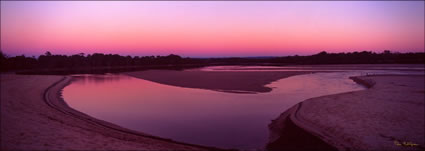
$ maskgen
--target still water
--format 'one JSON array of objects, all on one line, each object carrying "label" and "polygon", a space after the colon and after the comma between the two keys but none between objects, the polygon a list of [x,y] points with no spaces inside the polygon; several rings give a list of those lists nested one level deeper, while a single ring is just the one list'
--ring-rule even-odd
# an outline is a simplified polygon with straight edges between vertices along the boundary
[{"label": "still water", "polygon": [[317,73],[294,76],[273,82],[266,86],[274,89],[270,92],[266,93],[248,94],[230,93],[199,89],[170,86],[119,74],[93,75],[75,75],[72,83],[63,89],[62,96],[69,106],[93,117],[119,125],[123,127],[166,138],[188,143],[227,148],[250,149],[263,149],[268,139],[268,124],[286,110],[296,104],[306,99],[326,95],[365,89],[347,77],[365,74],[358,71],[352,72]]}]

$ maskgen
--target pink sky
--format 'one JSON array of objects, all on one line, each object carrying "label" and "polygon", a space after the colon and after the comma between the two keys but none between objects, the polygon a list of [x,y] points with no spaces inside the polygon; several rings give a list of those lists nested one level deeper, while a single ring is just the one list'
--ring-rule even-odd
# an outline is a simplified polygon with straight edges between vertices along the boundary
[{"label": "pink sky", "polygon": [[127,1],[123,2],[107,1],[1,1],[1,50],[8,55],[39,55],[47,51],[58,54],[95,53],[118,53],[122,55],[166,55],[172,53],[192,57],[245,56],[307,55],[316,53],[320,51],[337,52],[358,51],[367,50],[380,52],[386,49],[401,52],[413,52],[424,51],[424,1],[399,2],[389,1],[361,1],[357,2],[347,1],[270,1],[266,2],[254,1],[173,1],[169,2],[161,1]]}]

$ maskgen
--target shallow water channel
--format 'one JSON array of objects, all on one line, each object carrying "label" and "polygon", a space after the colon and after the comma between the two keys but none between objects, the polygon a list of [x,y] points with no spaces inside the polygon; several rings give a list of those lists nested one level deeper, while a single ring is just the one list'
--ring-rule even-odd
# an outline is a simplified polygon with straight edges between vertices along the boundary
[{"label": "shallow water channel", "polygon": [[275,81],[266,86],[274,89],[270,92],[266,93],[246,94],[221,92],[210,90],[178,87],[161,84],[120,74],[90,75],[74,75],[71,84],[65,87],[62,92],[62,96],[69,106],[93,117],[119,125],[123,127],[166,138],[188,143],[226,148],[249,149],[263,149],[268,141],[268,124],[286,110],[296,104],[309,98],[338,93],[361,90],[365,88],[349,79],[350,76],[365,75],[364,71],[349,71],[347,72],[318,73],[293,76]]}]

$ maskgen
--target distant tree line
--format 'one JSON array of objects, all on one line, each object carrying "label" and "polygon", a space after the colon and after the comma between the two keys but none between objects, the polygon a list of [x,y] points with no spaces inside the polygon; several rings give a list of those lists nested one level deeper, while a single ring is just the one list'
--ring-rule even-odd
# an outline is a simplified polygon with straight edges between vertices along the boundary
[{"label": "distant tree line", "polygon": [[312,55],[308,56],[300,56],[296,55],[292,56],[274,57],[240,58],[215,58],[204,60],[210,64],[237,64],[242,65],[247,64],[262,65],[260,64],[279,65],[304,65],[327,64],[425,64],[425,52],[405,53],[393,53],[388,50],[386,50],[381,53],[377,53],[369,51],[354,52],[342,53],[328,53],[325,51]]},{"label": "distant tree line", "polygon": [[243,58],[239,57],[225,58],[183,58],[177,55],[171,54],[167,56],[121,56],[117,54],[104,54],[100,53],[88,54],[81,53],[68,56],[69,55],[57,55],[47,51],[46,53],[37,57],[28,57],[24,55],[10,57],[4,54],[0,50],[0,71],[45,70],[53,69],[62,70],[71,70],[85,68],[116,68],[131,67],[132,70],[151,68],[161,68],[169,66],[186,68],[184,67],[195,67],[213,65],[262,65],[266,64],[277,65],[306,64],[425,64],[425,52],[409,53],[393,53],[386,49],[383,53],[377,53],[369,51],[342,53],[328,53],[324,51],[314,55],[308,56],[300,56],[296,55],[292,56],[255,58]]},{"label": "distant tree line", "polygon": [[1,65],[1,71],[10,71],[28,69],[59,69],[68,68],[97,67],[114,67],[137,66],[160,65],[169,65],[190,64],[196,59],[184,58],[177,55],[171,54],[167,56],[142,56],[144,57],[136,56],[135,57],[129,56],[121,56],[117,54],[107,54],[97,53],[85,55],[84,53],[81,53],[69,56],[65,55],[55,55],[48,51],[45,54],[41,55],[37,58],[33,57],[27,57],[23,55],[13,57],[9,57],[5,56],[2,52],[0,53]]},{"label": "distant tree line", "polygon": [[271,58],[271,62],[277,63],[300,64],[425,64],[425,52],[411,53],[392,53],[388,50],[386,50],[381,53],[377,53],[369,51],[356,52],[340,53],[328,53],[324,51],[314,55],[308,56],[294,56],[280,57],[272,59]]}]

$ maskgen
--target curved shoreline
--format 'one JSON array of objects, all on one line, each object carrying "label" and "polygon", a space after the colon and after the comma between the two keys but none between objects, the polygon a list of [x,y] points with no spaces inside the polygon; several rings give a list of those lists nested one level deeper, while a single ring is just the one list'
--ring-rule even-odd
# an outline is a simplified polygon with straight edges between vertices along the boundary
[{"label": "curved shoreline", "polygon": [[72,77],[67,76],[48,87],[44,93],[44,100],[47,105],[54,109],[78,119],[89,123],[95,125],[100,129],[90,129],[106,136],[113,137],[121,140],[137,142],[143,141],[137,137],[146,137],[166,142],[171,143],[203,149],[210,150],[223,150],[218,148],[199,145],[180,142],[175,141],[171,139],[163,138],[132,130],[95,118],[83,113],[76,110],[68,106],[61,96],[61,92],[63,88],[70,84]]},{"label": "curved shoreline", "polygon": [[272,88],[265,86],[272,82],[281,79],[303,74],[315,73],[316,72],[302,71],[286,71],[264,72],[243,72],[245,71],[237,72],[216,71],[212,72],[208,71],[192,70],[185,71],[159,70],[146,70],[148,71],[128,72],[122,74],[124,74],[133,77],[158,83],[168,85],[180,87],[191,88],[203,89],[217,91],[221,92],[240,93],[266,93],[272,91]]},{"label": "curved shoreline", "polygon": [[[300,130],[300,132],[303,131],[307,135],[304,135],[303,139],[310,139],[317,143],[315,144],[310,144],[315,146],[319,146],[323,149],[332,150],[338,150],[332,146],[328,145],[324,142],[322,140],[327,138],[323,137],[319,137],[319,139],[315,139],[314,135],[315,137],[320,136],[324,134],[315,134],[315,132],[313,132],[307,131],[302,128],[297,128],[302,130]],[[288,121],[285,123],[290,123],[290,124],[292,128],[290,129],[296,129],[296,126],[299,125],[299,121]],[[296,107],[295,114],[291,114],[291,117],[294,116],[293,118],[295,118],[296,115],[297,117],[298,109],[301,107],[302,103],[300,103],[296,105]],[[101,124],[105,121],[99,120],[99,124],[100,122]],[[128,130],[126,132],[130,132],[133,130]],[[126,128],[122,128],[118,130],[125,129]],[[132,75],[128,75],[130,76],[134,76],[134,74]],[[312,137],[308,135],[313,135],[313,137]],[[284,75],[287,76],[291,76],[289,75]],[[108,127],[108,125],[103,125],[106,126]],[[298,149],[296,148],[291,148],[294,149]],[[66,86],[66,85],[62,87],[62,88]],[[169,75],[168,73],[167,75]],[[340,94],[339,92],[338,94]],[[290,110],[289,108],[288,110]],[[84,114],[83,112],[82,114]],[[96,118],[95,120],[97,120]]]},{"label": "curved shoreline", "polygon": [[[380,88],[375,88],[377,81],[370,77],[388,77],[392,76],[397,77],[397,75],[378,75],[376,76],[363,76],[349,77],[355,82],[368,88],[364,90],[349,92],[330,95],[313,98],[311,98],[297,104],[284,112],[269,125],[270,136],[267,148],[270,150],[281,150],[285,149],[298,150],[310,150],[314,149],[325,150],[347,150],[356,149],[360,150],[369,149],[377,149],[408,150],[413,150],[422,148],[423,142],[417,144],[415,145],[420,145],[416,148],[397,148],[392,141],[395,140],[402,142],[403,140],[394,138],[391,134],[378,134],[382,137],[387,136],[383,139],[391,138],[390,141],[384,140],[378,143],[386,141],[390,143],[375,145],[369,142],[363,142],[366,140],[349,140],[354,138],[349,137],[354,133],[344,132],[344,129],[352,129],[352,127],[339,123],[339,129],[331,126],[317,126],[314,121],[327,121],[332,120],[332,118],[322,119],[310,115],[306,115],[305,112],[301,112],[301,109],[307,104],[311,106],[304,110],[308,110],[311,111],[312,106],[318,106],[317,109],[323,110],[327,110],[334,107],[327,105],[323,105],[319,103],[312,104],[312,102],[320,100],[330,101],[325,99],[332,97],[340,99],[344,96],[350,95],[355,96],[359,94],[359,92],[366,92],[372,88],[376,91],[382,89],[382,85]],[[304,134],[302,135],[293,135],[294,130]],[[362,111],[354,111],[354,113],[347,113],[356,116],[357,113]],[[333,114],[348,114],[346,113],[339,113],[337,112]],[[295,137],[302,137],[302,139],[294,138]],[[345,117],[347,115],[340,115],[341,117]],[[371,125],[377,127],[381,127],[378,125]],[[412,132],[405,132],[412,135]],[[350,106],[349,104],[345,104],[346,106]],[[317,116],[322,117],[327,115]],[[361,126],[356,126],[361,128]],[[322,141],[317,141],[318,139]]]},{"label": "curved shoreline", "polygon": [[[61,97],[61,90],[71,82],[71,77],[53,76],[16,76],[14,75],[1,81],[2,86],[2,120],[10,121],[14,119],[7,116],[16,113],[3,114],[4,108],[13,108],[9,110],[15,110],[15,105],[35,111],[31,112],[25,111],[32,114],[36,114],[43,117],[47,121],[46,125],[64,125],[56,128],[63,129],[71,127],[84,131],[88,131],[91,133],[101,134],[105,138],[114,138],[119,142],[124,141],[129,142],[133,142],[144,148],[144,145],[153,143],[160,146],[164,144],[170,145],[172,147],[162,147],[160,150],[170,150],[180,148],[179,150],[220,150],[217,148],[192,144],[177,142],[170,139],[166,139],[127,129],[110,123],[97,119],[73,109],[67,105],[65,101]],[[367,144],[355,142],[347,142],[339,136],[336,136],[328,131],[320,131],[325,127],[318,127],[312,124],[312,120],[307,122],[301,109],[309,105],[314,100],[332,97],[336,98],[342,95],[352,95],[372,89],[374,94],[383,87],[379,80],[379,76],[365,76],[361,77],[352,77],[351,79],[356,82],[364,85],[370,88],[365,90],[329,95],[305,100],[287,110],[283,113],[275,120],[269,126],[272,133],[270,143],[276,142],[276,146],[279,147],[279,139],[284,138],[281,133],[290,131],[302,133],[303,135],[293,135],[285,140],[292,140],[296,137],[300,137],[299,142],[293,141],[285,145],[292,145],[293,149],[304,149],[301,147],[316,147],[314,148],[303,148],[306,149],[345,150],[352,149],[364,150],[361,145],[368,147]],[[2,144],[1,148],[6,150],[10,149],[15,150],[13,145],[20,145],[18,144],[7,144],[12,140],[17,138],[6,138],[17,133],[5,132],[2,127]],[[410,91],[424,95],[423,84],[421,89],[411,89],[408,84],[398,83],[402,79],[394,82],[400,87],[406,87]],[[400,141],[405,141],[400,137],[383,133],[385,138],[391,138],[390,144],[393,140]],[[47,86],[41,90],[32,90],[35,92],[25,92],[34,88],[41,88],[44,86],[36,86],[38,79]],[[29,119],[33,120],[33,116],[21,116],[25,114],[20,114],[16,116],[19,117],[18,123]],[[29,145],[33,145],[39,143],[47,143],[46,139],[41,141],[29,144],[22,149],[29,149]],[[51,85],[41,79],[57,79]],[[8,97],[3,94],[15,93],[19,95],[25,93],[19,97],[14,96]],[[30,133],[24,129],[25,135],[29,134],[29,137],[38,135],[38,133]],[[58,137],[53,135],[50,139],[54,143],[62,140],[54,140]],[[36,104],[27,103],[28,99],[22,99],[26,97],[34,101]],[[36,92],[42,93],[39,102],[36,96]],[[25,124],[29,127],[34,127],[38,129],[37,125],[33,126],[30,122]],[[87,144],[92,142],[88,142],[79,148],[88,149]],[[417,139],[419,142],[419,148],[423,148],[423,142],[420,142],[421,139]],[[280,150],[283,148],[277,148],[270,147],[269,150]],[[79,135],[74,135],[73,139],[80,139]],[[86,136],[81,136],[81,141],[84,141]],[[416,81],[415,77],[412,83],[421,83]],[[31,85],[31,87],[25,89],[25,85]],[[151,150],[158,150],[160,149],[152,147]],[[328,106],[319,105],[324,109]],[[12,122],[8,127],[15,126]],[[14,107],[9,105],[11,103],[15,103]],[[418,143],[414,138],[412,143]],[[73,149],[73,147],[63,147],[69,149]],[[124,148],[117,147],[115,148],[129,150]],[[409,95],[401,95],[404,97],[409,97]],[[39,138],[37,137],[29,140],[35,140]],[[376,87],[377,82],[379,84],[377,89]],[[383,75],[388,77],[392,75]],[[42,129],[40,132],[45,133]],[[393,149],[394,150],[403,150],[401,149]],[[397,78],[401,76],[393,76]],[[19,89],[23,87],[23,91]],[[54,134],[57,130],[53,130]],[[43,101],[46,105],[40,102]],[[46,148],[48,149],[55,149],[54,148]],[[21,129],[27,127],[20,127]],[[12,131],[17,129],[10,129]],[[344,105],[351,106],[349,104]],[[423,103],[418,105],[423,105]],[[387,147],[386,149],[391,149]]]},{"label": "curved shoreline", "polygon": [[[299,111],[302,106],[305,102],[316,98],[310,98],[299,103],[282,113],[279,117],[274,120],[269,124],[270,136],[270,140],[267,146],[267,150],[279,150],[283,149],[300,150],[309,150],[313,149],[326,150],[345,150],[351,147],[343,142],[340,142],[332,138],[332,135],[318,129],[310,123],[299,118],[298,117]],[[358,77],[350,77],[353,81],[368,88],[368,89],[376,85],[374,81],[362,79]],[[301,139],[307,139],[312,140],[309,142],[302,142],[294,141],[290,143],[287,143],[289,139],[288,137],[294,136],[293,131],[297,131],[304,134]],[[315,97],[317,98],[326,97],[331,95],[326,95],[324,96]],[[339,93],[337,94],[331,94],[334,95],[339,95],[344,93]],[[345,93],[351,93],[356,91],[346,92]],[[309,146],[303,148],[300,146]]]},{"label": "curved shoreline", "polygon": [[93,118],[69,107],[60,97],[60,90],[69,83],[70,77],[37,75],[28,75],[2,74],[1,77],[1,127],[1,150],[222,150],[217,148],[185,143],[175,141],[154,136],[140,132],[132,131],[110,123]]}]

